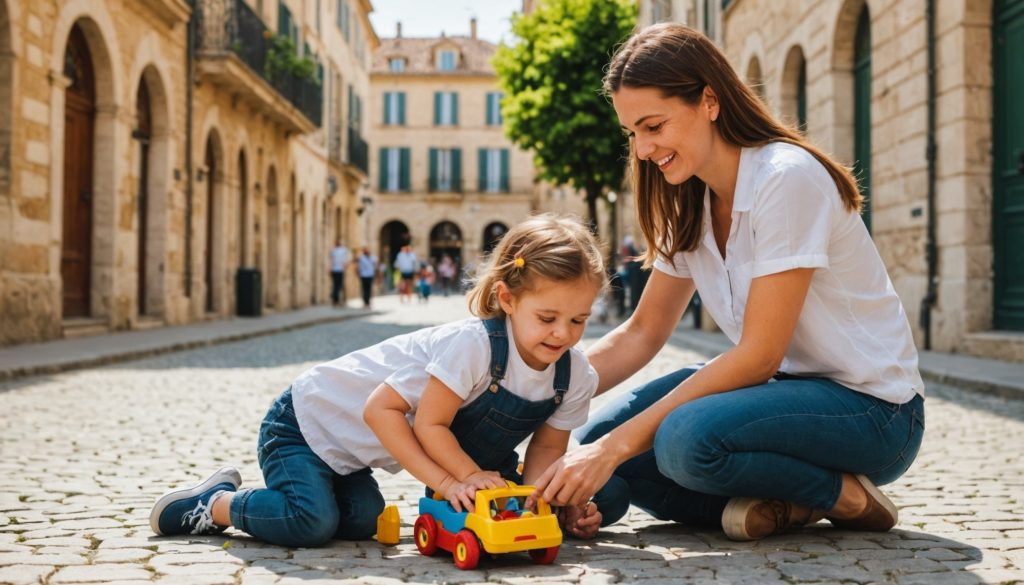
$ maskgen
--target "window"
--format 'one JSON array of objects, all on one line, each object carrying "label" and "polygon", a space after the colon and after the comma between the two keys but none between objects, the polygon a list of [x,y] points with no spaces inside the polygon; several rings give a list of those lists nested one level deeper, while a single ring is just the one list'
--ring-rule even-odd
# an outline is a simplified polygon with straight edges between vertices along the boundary
[{"label": "window", "polygon": [[430,161],[429,191],[433,192],[437,191],[448,192],[461,192],[461,149],[443,149],[431,148],[429,151]]},{"label": "window", "polygon": [[503,94],[499,92],[488,92],[486,98],[486,125],[491,126],[500,126],[503,122],[501,111],[501,101]]},{"label": "window", "polygon": [[348,42],[350,38],[350,17],[348,0],[337,0],[337,5],[336,24],[343,36],[346,42]]},{"label": "window", "polygon": [[434,92],[434,124],[440,126],[453,126],[458,125],[458,94],[455,92]]},{"label": "window", "polygon": [[451,50],[443,50],[438,52],[437,57],[437,69],[440,71],[454,71],[456,68],[457,56],[455,51]]},{"label": "window", "polygon": [[478,152],[478,191],[492,193],[509,191],[509,148],[493,148],[489,149],[481,148]]},{"label": "window", "polygon": [[381,147],[379,151],[380,155],[379,164],[380,172],[379,191],[384,192],[408,192],[410,188],[410,163],[411,157],[410,148]]},{"label": "window", "polygon": [[405,92],[384,92],[384,125],[405,125],[405,108],[406,96]]},{"label": "window", "polygon": [[299,30],[293,19],[291,12],[282,1],[279,5],[278,18],[278,35],[285,36],[291,38],[296,47],[299,48]]},{"label": "window", "polygon": [[349,83],[348,88],[349,105],[348,118],[349,126],[354,130],[358,131],[361,130],[362,114],[362,98],[355,94],[353,86]]},{"label": "window", "polygon": [[390,72],[404,72],[406,65],[406,59],[402,57],[393,57],[388,59],[388,67]]}]

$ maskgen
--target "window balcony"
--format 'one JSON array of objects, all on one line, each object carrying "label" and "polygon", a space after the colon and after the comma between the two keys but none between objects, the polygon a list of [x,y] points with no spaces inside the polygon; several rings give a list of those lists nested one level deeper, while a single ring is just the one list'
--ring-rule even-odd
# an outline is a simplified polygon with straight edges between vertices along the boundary
[{"label": "window balcony", "polygon": [[272,73],[268,65],[268,53],[274,50],[273,34],[251,8],[242,0],[197,0],[196,7],[199,18],[197,46],[197,72],[200,80],[212,82],[245,100],[290,132],[308,133],[320,126],[322,114],[322,88],[315,79],[302,78],[289,71]]},{"label": "window balcony", "polygon": [[348,127],[348,163],[361,170],[364,175],[369,175],[369,147],[367,143],[355,129]]}]

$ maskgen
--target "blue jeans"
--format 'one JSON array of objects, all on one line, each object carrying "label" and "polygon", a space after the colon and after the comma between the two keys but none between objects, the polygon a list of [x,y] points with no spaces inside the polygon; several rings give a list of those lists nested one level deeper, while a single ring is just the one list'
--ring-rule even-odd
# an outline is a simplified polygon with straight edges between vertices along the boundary
[{"label": "blue jeans", "polygon": [[[924,404],[920,395],[900,406],[860,393],[827,379],[795,377],[782,374],[768,383],[704,397],[678,407],[665,418],[657,430],[652,449],[623,463],[594,498],[608,525],[625,515],[630,502],[659,519],[699,526],[720,526],[721,514],[730,497],[742,496],[784,500],[827,511],[833,508],[839,496],[843,472],[866,475],[879,486],[897,480],[910,466],[919,451],[924,429]],[[653,404],[695,372],[696,368],[686,368],[651,382],[621,396],[600,410],[577,434],[581,443],[593,442]]]},{"label": "blue jeans", "polygon": [[376,531],[376,518],[384,509],[384,500],[369,468],[347,475],[339,475],[312,451],[301,433],[296,419],[289,389],[282,394],[271,407],[260,427],[258,443],[258,459],[267,488],[242,490],[231,500],[230,515],[234,526],[268,543],[294,548],[320,546],[332,539],[361,540],[370,538]]}]

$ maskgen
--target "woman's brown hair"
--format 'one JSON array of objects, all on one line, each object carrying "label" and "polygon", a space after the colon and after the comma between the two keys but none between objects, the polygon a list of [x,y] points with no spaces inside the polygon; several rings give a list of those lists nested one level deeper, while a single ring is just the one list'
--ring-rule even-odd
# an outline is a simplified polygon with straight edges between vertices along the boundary
[{"label": "woman's brown hair", "polygon": [[[642,29],[618,48],[611,60],[604,78],[604,90],[609,96],[622,88],[658,88],[665,97],[678,97],[691,107],[700,103],[705,87],[710,87],[717,97],[720,109],[715,125],[720,136],[728,143],[742,147],[760,146],[772,142],[784,142],[804,148],[823,165],[834,180],[846,208],[852,212],[860,212],[862,197],[851,171],[808,142],[800,133],[782,124],[770,113],[762,100],[740,79],[719,49],[703,34],[680,24],[662,23]],[[694,176],[679,185],[668,184],[653,161],[640,160],[631,139],[629,167],[640,226],[648,245],[644,260],[648,266],[659,254],[671,260],[675,252],[696,250],[702,236],[705,182]]]},{"label": "woman's brown hair", "polygon": [[581,278],[587,278],[597,285],[599,293],[606,286],[607,280],[602,252],[598,240],[588,228],[576,218],[548,213],[534,216],[514,226],[501,240],[477,271],[468,295],[470,312],[481,318],[503,317],[505,313],[497,299],[497,282],[503,282],[514,296],[533,290],[539,278],[562,282],[576,281]]}]

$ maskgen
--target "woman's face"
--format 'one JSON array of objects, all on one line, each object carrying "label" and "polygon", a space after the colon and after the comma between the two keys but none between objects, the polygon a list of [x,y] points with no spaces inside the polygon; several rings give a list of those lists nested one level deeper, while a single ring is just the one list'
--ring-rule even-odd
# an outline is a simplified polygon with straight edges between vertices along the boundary
[{"label": "woman's face", "polygon": [[715,131],[712,122],[718,116],[718,104],[713,92],[707,87],[700,103],[693,106],[676,97],[664,97],[658,87],[624,87],[612,94],[612,101],[621,125],[625,132],[633,137],[635,152],[639,159],[653,161],[661,171],[666,181],[674,185],[681,184],[695,175],[699,176],[711,158]]}]

